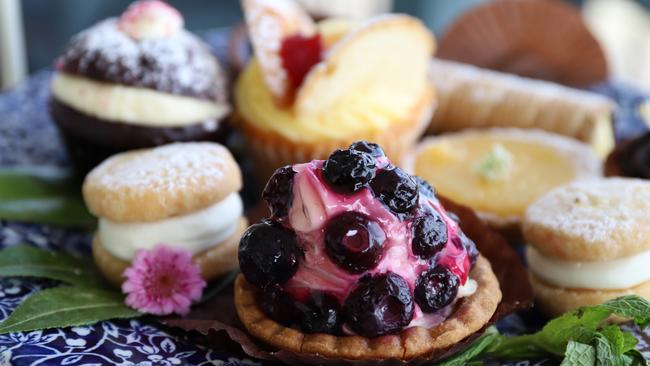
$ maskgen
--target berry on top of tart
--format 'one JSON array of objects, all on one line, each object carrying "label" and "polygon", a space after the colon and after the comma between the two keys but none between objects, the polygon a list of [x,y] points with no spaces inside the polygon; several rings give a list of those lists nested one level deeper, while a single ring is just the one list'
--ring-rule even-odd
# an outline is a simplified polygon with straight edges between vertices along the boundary
[{"label": "berry on top of tart", "polygon": [[230,110],[224,71],[208,46],[196,36],[184,29],[182,16],[176,9],[159,0],[143,0],[132,3],[121,16],[104,20],[75,36],[55,63],[56,72],[51,87],[50,111],[64,137],[72,155],[82,168],[88,169],[105,158],[121,151],[161,145],[170,142],[204,140],[219,140],[225,136],[225,119]]},{"label": "berry on top of tart", "polygon": [[[378,145],[359,140],[346,149],[334,151],[327,160],[318,160],[279,168],[268,182],[263,195],[272,212],[271,217],[250,227],[240,240],[239,259],[242,274],[236,284],[235,301],[240,319],[252,334],[277,347],[335,357],[370,359],[387,357],[412,358],[455,343],[483,327],[494,313],[501,297],[498,283],[487,261],[480,256],[473,241],[462,232],[457,222],[449,215],[436,197],[433,188],[421,179],[410,175],[392,164]],[[406,351],[403,346],[388,347],[380,354],[370,349],[355,349],[341,345],[325,345],[313,337],[326,336],[355,339],[393,335],[414,341],[416,337],[422,342]],[[300,348],[292,341],[275,339],[270,332],[279,332],[278,327],[298,336],[303,344]],[[450,327],[455,330],[446,337],[439,334]],[[426,329],[427,337],[411,329]]]},{"label": "berry on top of tart", "polygon": [[621,176],[645,179],[650,179],[650,132],[647,132],[618,145],[607,158],[605,165],[605,173],[609,176]]}]

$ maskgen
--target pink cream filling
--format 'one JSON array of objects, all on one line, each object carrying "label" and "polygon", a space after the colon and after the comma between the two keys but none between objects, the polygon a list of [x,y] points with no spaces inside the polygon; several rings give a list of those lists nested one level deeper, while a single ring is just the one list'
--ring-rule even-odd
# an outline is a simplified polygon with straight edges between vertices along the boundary
[{"label": "pink cream filling", "polygon": [[[402,276],[413,291],[418,276],[429,267],[428,262],[412,254],[411,237],[411,221],[401,221],[394,215],[376,198],[368,188],[364,188],[351,195],[340,194],[331,189],[321,176],[322,161],[313,161],[305,164],[294,165],[293,201],[288,218],[288,223],[296,232],[305,253],[305,257],[296,274],[285,284],[285,289],[299,301],[306,301],[310,290],[320,290],[333,294],[342,303],[353,289],[359,278],[367,274],[376,274],[392,272]],[[386,235],[386,240],[382,258],[376,267],[362,274],[350,274],[333,263],[325,252],[324,235],[324,228],[329,219],[347,211],[356,211],[371,217],[379,223]],[[420,206],[428,205],[437,211],[446,222],[448,233],[448,242],[438,257],[438,264],[447,267],[459,277],[461,284],[466,284],[470,268],[469,257],[460,243],[457,223],[451,219],[437,200],[420,195]],[[414,316],[408,327],[419,326],[433,326],[443,321],[449,314],[450,309],[445,309],[433,314],[426,314],[415,304]],[[378,159],[379,169],[388,165],[388,159]]]}]

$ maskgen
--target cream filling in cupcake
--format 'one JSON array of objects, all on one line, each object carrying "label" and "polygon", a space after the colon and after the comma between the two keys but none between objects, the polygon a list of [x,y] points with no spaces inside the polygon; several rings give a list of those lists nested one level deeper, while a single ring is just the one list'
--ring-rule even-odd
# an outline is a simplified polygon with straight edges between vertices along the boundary
[{"label": "cream filling in cupcake", "polygon": [[164,244],[172,247],[185,249],[195,254],[210,248],[222,242],[232,235],[237,227],[237,223],[243,212],[243,203],[238,193],[232,193],[225,199],[204,209],[188,214],[152,222],[124,223],[114,222],[104,218],[99,219],[98,236],[105,249],[115,256],[126,261],[131,261],[138,249],[150,249],[159,244]]},{"label": "cream filling in cupcake", "polygon": [[567,288],[602,290],[630,288],[650,280],[650,250],[631,256],[613,260],[590,262],[576,262],[560,260],[543,255],[533,247],[527,246],[526,255],[529,267],[535,275],[552,285]]},{"label": "cream filling in cupcake", "polygon": [[57,100],[85,114],[105,120],[130,124],[154,127],[181,127],[193,124],[223,118],[229,111],[229,105],[217,103],[192,97],[170,94],[149,89],[95,81],[84,77],[59,72],[52,81],[52,93]]}]

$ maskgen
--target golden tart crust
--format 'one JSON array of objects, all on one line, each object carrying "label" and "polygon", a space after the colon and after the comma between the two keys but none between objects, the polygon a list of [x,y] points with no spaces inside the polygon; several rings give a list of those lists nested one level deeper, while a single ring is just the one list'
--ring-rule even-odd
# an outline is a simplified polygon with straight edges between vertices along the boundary
[{"label": "golden tart crust", "polygon": [[415,327],[404,330],[398,334],[369,338],[354,335],[342,336],[321,333],[307,334],[295,329],[282,326],[266,316],[256,301],[257,289],[246,281],[242,274],[235,281],[235,306],[240,319],[246,328],[253,336],[274,347],[303,355],[310,355],[333,359],[360,360],[396,359],[409,360],[418,357],[429,357],[440,353],[483,328],[494,314],[502,296],[498,281],[488,260],[479,255],[476,265],[469,276],[478,283],[477,291],[472,295],[459,301],[451,315],[440,324],[432,328]]}]

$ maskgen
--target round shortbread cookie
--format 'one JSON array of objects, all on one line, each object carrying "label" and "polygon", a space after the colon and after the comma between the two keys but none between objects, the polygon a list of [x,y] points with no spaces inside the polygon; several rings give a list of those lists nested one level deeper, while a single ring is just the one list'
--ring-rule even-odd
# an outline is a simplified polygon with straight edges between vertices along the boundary
[{"label": "round shortbread cookie", "polygon": [[83,185],[83,195],[87,206],[94,215],[117,222],[148,222],[185,214],[199,210],[219,202],[233,192],[239,191],[243,185],[240,169],[229,151],[221,145],[215,143],[203,142],[201,143],[176,143],[150,149],[144,149],[118,154],[106,160],[87,175]]},{"label": "round shortbread cookie", "polygon": [[568,261],[605,261],[630,256],[650,249],[650,181],[626,178],[610,178],[580,181],[557,188],[545,195],[527,209],[523,225],[523,232],[526,242],[547,256]]},{"label": "round shortbread cookie", "polygon": [[[237,227],[232,235],[221,243],[217,243],[211,248],[194,255],[193,259],[201,268],[202,277],[207,281],[223,275],[238,267],[238,253],[239,240],[248,226],[248,221],[243,217],[238,220]],[[126,268],[130,266],[130,262],[124,260],[114,256],[103,247],[97,235],[95,235],[92,245],[92,251],[95,262],[98,268],[111,285],[116,287],[120,287],[124,280],[122,274]]]},{"label": "round shortbread cookie", "polygon": [[644,282],[634,287],[625,289],[607,290],[573,289],[562,288],[553,286],[545,282],[533,274],[529,274],[530,281],[536,296],[537,303],[544,313],[555,316],[583,306],[589,306],[601,304],[607,301],[621,296],[635,294],[650,300],[650,281]]}]

